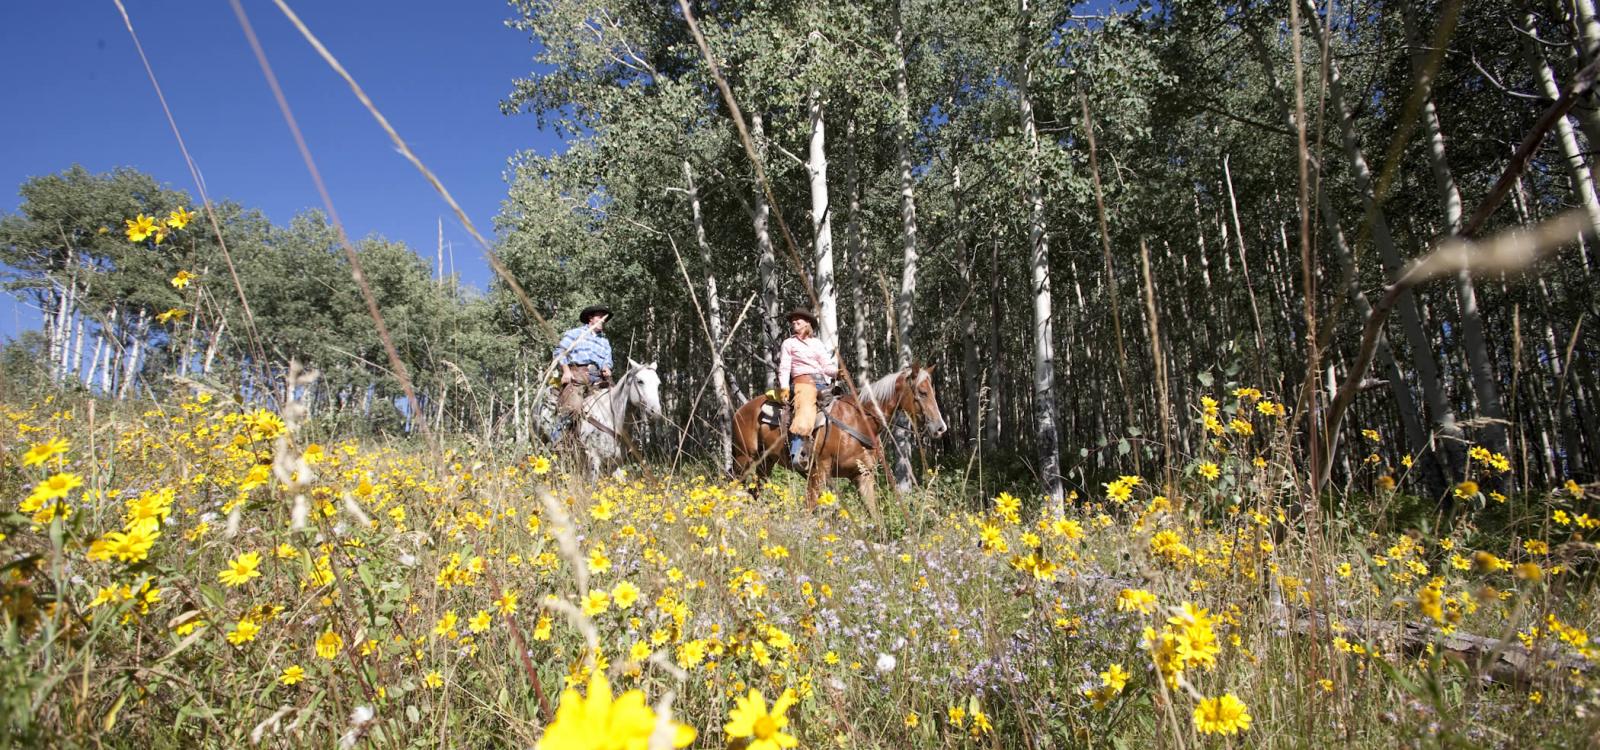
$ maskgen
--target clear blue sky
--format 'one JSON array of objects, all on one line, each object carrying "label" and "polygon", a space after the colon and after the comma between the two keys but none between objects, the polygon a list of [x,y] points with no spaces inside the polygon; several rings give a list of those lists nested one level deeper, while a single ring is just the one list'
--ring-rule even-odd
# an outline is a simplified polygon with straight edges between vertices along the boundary
[{"label": "clear blue sky", "polygon": [[[289,4],[364,88],[391,123],[443,182],[486,236],[506,190],[503,174],[509,157],[519,149],[549,153],[562,147],[554,133],[540,132],[532,115],[504,116],[498,106],[516,78],[531,75],[535,48],[525,35],[504,25],[514,12],[504,0],[290,0]],[[199,197],[120,14],[111,0],[0,0],[0,70],[7,71],[8,113],[0,121],[0,211],[14,213],[21,202],[16,190],[28,177],[60,171],[77,162],[95,173],[129,165]],[[210,195],[260,209],[280,226],[301,210],[321,207],[320,199],[227,0],[123,0]],[[326,66],[271,1],[244,0],[244,4],[348,231],[356,238],[374,234],[405,242],[432,260],[439,217],[444,216],[444,239],[453,244],[456,268],[468,283],[485,287],[489,274],[480,250],[425,181],[399,154],[340,78]],[[39,325],[39,314],[8,295],[0,295],[0,341]]]}]

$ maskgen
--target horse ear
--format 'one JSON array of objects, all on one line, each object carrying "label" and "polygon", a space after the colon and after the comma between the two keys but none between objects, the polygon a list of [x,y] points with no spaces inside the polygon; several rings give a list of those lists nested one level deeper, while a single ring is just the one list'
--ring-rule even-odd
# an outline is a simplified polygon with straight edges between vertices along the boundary
[{"label": "horse ear", "polygon": [[930,374],[931,374],[937,365],[937,363],[929,365],[925,368],[925,371]]},{"label": "horse ear", "polygon": [[654,370],[657,369],[658,361],[657,359],[656,361],[652,361],[644,366],[648,369]]},{"label": "horse ear", "polygon": [[638,369],[642,367],[639,363],[635,361],[630,357],[628,359],[629,369]]}]

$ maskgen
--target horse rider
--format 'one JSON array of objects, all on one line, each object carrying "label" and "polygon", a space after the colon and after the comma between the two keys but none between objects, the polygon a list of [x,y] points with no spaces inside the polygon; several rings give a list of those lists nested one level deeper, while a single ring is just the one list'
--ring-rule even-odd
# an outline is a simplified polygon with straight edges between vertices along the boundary
[{"label": "horse rider", "polygon": [[798,467],[807,454],[811,435],[817,423],[817,402],[819,390],[828,387],[831,379],[837,376],[838,366],[835,354],[815,334],[818,325],[816,316],[807,309],[797,308],[788,313],[787,318],[793,334],[781,344],[779,366],[779,388],[790,396],[794,408],[789,429],[789,446],[791,465]]},{"label": "horse rider", "polygon": [[581,413],[585,395],[591,389],[610,388],[613,364],[611,343],[604,333],[604,326],[612,312],[604,305],[596,304],[583,308],[579,314],[580,325],[565,332],[554,352],[554,359],[559,363],[561,388],[557,401],[558,422],[554,432],[557,440],[565,427]]}]

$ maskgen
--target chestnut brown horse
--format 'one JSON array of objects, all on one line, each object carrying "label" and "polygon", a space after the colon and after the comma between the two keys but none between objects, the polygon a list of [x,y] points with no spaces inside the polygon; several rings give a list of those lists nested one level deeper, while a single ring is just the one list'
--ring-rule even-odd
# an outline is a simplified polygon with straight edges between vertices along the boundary
[{"label": "chestnut brown horse", "polygon": [[[826,482],[834,478],[854,479],[865,503],[873,503],[878,434],[897,412],[904,412],[915,422],[920,422],[928,436],[936,439],[948,429],[939,407],[931,375],[933,367],[914,366],[886,376],[860,389],[861,403],[853,395],[836,398],[813,434],[807,477],[807,503],[814,507]],[[751,399],[738,409],[733,418],[734,475],[745,481],[753,497],[757,497],[775,464],[791,468],[785,427],[762,420],[762,410],[770,402],[780,406],[763,394]],[[849,433],[853,431],[865,439],[866,443]]]}]

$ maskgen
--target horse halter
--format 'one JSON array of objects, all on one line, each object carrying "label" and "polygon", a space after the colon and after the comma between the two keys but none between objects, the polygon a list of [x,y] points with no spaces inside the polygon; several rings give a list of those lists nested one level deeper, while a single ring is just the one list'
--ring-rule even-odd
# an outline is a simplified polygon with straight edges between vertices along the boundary
[{"label": "horse halter", "polygon": [[[906,393],[897,400],[900,411],[904,412],[914,425],[919,425],[924,416],[922,404],[913,379],[919,372],[914,365],[909,373],[905,372],[900,373],[896,382],[896,393],[903,387]],[[910,405],[905,405],[908,400]]]}]

